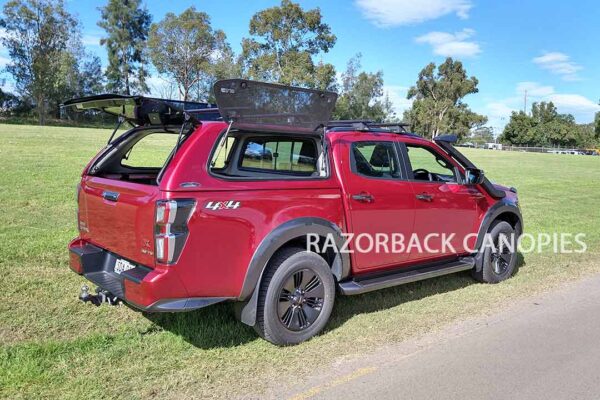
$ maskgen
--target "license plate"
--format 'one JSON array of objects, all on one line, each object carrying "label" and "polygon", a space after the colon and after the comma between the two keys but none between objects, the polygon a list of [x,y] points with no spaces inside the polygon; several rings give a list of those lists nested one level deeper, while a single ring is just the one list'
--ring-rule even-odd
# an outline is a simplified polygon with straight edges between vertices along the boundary
[{"label": "license plate", "polygon": [[125,271],[130,270],[136,267],[135,265],[123,259],[117,259],[114,268],[114,272],[118,274],[120,274]]}]

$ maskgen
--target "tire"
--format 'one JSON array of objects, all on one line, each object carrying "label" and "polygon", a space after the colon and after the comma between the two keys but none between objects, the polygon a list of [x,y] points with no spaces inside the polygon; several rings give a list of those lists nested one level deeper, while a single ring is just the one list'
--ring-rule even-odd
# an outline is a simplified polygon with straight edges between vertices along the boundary
[{"label": "tire", "polygon": [[278,251],[269,263],[261,283],[258,301],[256,330],[263,338],[272,343],[281,346],[297,344],[310,339],[321,331],[328,321],[333,307],[335,294],[335,283],[330,267],[323,258],[302,248],[290,247]]},{"label": "tire", "polygon": [[[484,247],[482,259],[482,266],[480,271],[473,270],[472,274],[475,279],[481,282],[494,284],[505,280],[513,276],[517,270],[517,262],[516,243],[517,239],[515,229],[508,223],[504,221],[497,221],[489,229],[488,234],[491,240],[484,240]],[[503,235],[508,239],[508,243],[512,244],[512,249],[505,247],[503,254],[500,251],[500,239]],[[486,243],[494,243],[494,246],[486,245]]]}]

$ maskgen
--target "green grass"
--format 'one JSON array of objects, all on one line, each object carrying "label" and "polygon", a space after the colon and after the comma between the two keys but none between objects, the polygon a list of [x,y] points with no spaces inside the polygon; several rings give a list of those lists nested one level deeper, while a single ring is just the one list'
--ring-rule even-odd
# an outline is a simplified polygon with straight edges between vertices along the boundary
[{"label": "green grass", "polygon": [[466,152],[493,181],[518,187],[527,232],[585,232],[591,251],[585,255],[527,254],[517,276],[497,286],[475,284],[466,273],[412,284],[355,297],[338,297],[327,332],[297,347],[279,348],[257,338],[252,329],[235,321],[231,305],[223,304],[185,314],[149,316],[124,307],[95,307],[81,303],[76,299],[83,280],[69,270],[66,245],[75,235],[75,187],[84,164],[104,145],[110,130],[0,125],[0,342],[0,398],[91,398],[95,396],[106,398],[228,398],[244,392],[259,394],[266,385],[274,384],[274,377],[284,376],[283,382],[293,383],[302,372],[318,373],[289,360],[315,358],[323,369],[338,357],[367,351],[384,343],[395,342],[436,329],[453,321],[498,310],[521,298],[600,270],[598,251],[600,243],[600,157],[533,154],[475,150]]}]

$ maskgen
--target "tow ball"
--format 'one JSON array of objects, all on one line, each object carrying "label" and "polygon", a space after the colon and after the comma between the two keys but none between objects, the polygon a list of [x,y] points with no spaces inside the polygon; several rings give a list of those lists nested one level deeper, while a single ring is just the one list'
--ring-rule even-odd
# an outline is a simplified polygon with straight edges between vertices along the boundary
[{"label": "tow ball", "polygon": [[120,299],[108,291],[97,287],[95,291],[96,295],[90,294],[90,289],[87,285],[83,285],[80,292],[79,299],[84,302],[89,302],[97,306],[99,306],[104,303],[111,305],[118,305],[121,301]]}]

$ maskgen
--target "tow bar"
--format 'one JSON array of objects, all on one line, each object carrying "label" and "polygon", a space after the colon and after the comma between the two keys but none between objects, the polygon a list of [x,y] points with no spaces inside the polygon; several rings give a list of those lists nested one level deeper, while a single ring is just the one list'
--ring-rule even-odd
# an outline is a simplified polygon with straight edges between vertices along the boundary
[{"label": "tow bar", "polygon": [[99,306],[104,303],[111,305],[117,305],[122,301],[120,299],[108,291],[97,287],[95,296],[89,293],[90,289],[87,285],[83,285],[80,292],[79,299],[84,302],[90,302],[95,305]]}]

